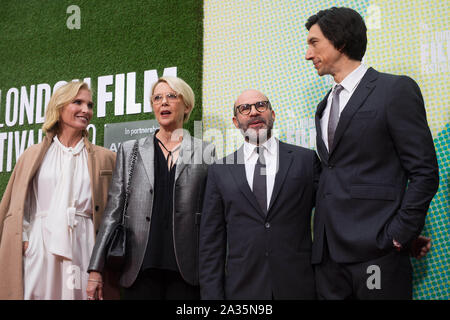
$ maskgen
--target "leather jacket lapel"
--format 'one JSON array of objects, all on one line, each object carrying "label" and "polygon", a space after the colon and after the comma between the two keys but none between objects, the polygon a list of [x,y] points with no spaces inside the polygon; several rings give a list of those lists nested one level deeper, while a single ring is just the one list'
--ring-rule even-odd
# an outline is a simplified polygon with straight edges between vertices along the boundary
[{"label": "leather jacket lapel", "polygon": [[147,176],[152,187],[154,187],[154,155],[154,134],[150,134],[150,135],[143,139],[139,139],[139,145],[138,150],[142,160]]},{"label": "leather jacket lapel", "polygon": [[185,134],[182,141],[178,158],[176,164],[175,181],[177,181],[180,175],[183,171],[187,165],[192,163],[193,151],[193,142],[194,144],[193,138],[189,135]]}]

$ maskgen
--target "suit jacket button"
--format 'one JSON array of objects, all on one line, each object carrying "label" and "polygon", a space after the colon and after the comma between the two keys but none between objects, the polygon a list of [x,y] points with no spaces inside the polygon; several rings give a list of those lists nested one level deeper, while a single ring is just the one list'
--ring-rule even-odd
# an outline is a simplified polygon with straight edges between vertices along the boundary
[{"label": "suit jacket button", "polygon": [[99,210],[99,206],[97,204],[95,207],[95,211],[98,211]]},{"label": "suit jacket button", "polygon": [[148,222],[150,221],[150,217],[147,216],[146,219]]},{"label": "suit jacket button", "polygon": [[265,256],[268,257],[269,256],[269,252],[265,252]]},{"label": "suit jacket button", "polygon": [[268,229],[270,228],[270,223],[268,222],[265,223],[265,228]]},{"label": "suit jacket button", "polygon": [[331,164],[327,167],[330,169],[334,168],[334,165],[331,165]]},{"label": "suit jacket button", "polygon": [[152,194],[153,193],[153,189],[150,189],[150,193]]}]

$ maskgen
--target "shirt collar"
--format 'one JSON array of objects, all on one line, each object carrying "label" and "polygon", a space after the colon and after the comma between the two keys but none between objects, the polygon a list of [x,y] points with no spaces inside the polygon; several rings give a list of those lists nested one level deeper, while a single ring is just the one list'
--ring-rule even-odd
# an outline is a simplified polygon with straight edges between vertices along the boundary
[{"label": "shirt collar", "polygon": [[[276,155],[277,149],[277,141],[273,135],[271,138],[270,138],[262,144],[260,145],[262,146],[272,155]],[[246,141],[244,141],[244,155],[245,161],[248,161],[251,156],[255,153],[256,153],[256,145],[249,143]]]},{"label": "shirt collar", "polygon": [[[340,83],[347,92],[351,93],[354,91],[366,72],[368,68],[363,64],[361,63],[358,67],[345,77],[345,79]],[[337,84],[338,83],[334,83],[333,86],[333,91]]]},{"label": "shirt collar", "polygon": [[79,154],[83,149],[85,146],[84,142],[84,138],[82,137],[78,143],[73,147],[67,147],[60,142],[57,136],[56,134],[53,138],[53,140],[58,147],[65,152],[68,153],[75,155]]}]

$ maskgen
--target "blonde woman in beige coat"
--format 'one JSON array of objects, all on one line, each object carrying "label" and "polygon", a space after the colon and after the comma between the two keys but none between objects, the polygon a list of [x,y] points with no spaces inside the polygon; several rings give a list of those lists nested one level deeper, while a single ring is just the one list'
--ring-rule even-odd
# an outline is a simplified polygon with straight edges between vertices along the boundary
[{"label": "blonde woman in beige coat", "polygon": [[95,239],[95,232],[98,228],[107,199],[107,194],[112,172],[115,165],[115,154],[105,148],[93,145],[88,141],[86,129],[93,115],[92,93],[87,84],[82,82],[71,82],[56,90],[50,99],[43,128],[46,135],[41,143],[29,147],[19,159],[12,174],[0,205],[0,299],[87,299],[86,290],[88,279],[87,268]]}]

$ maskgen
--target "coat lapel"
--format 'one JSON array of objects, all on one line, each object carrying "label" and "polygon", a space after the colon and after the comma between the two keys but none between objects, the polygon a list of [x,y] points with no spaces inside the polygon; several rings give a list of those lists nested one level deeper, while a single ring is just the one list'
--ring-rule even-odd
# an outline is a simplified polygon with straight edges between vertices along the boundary
[{"label": "coat lapel", "polygon": [[270,213],[270,211],[274,204],[283,186],[286,177],[292,162],[292,152],[283,142],[279,141],[278,146],[279,144],[278,157],[278,170],[275,179],[274,187],[272,193],[271,199],[268,211],[268,216]]},{"label": "coat lapel", "polygon": [[92,204],[92,208],[95,208],[95,198],[96,192],[95,188],[98,184],[97,185],[97,180],[94,179],[98,177],[94,173],[95,169],[96,171],[95,164],[95,151],[87,137],[84,138],[84,142],[88,155],[88,169],[89,173],[91,190]]},{"label": "coat lapel", "polygon": [[374,68],[369,68],[366,73],[361,80],[355,91],[346,105],[340,116],[338,124],[336,130],[333,145],[330,149],[330,156],[332,155],[343,135],[350,122],[354,115],[363,104],[372,91],[375,87],[374,81],[378,78],[378,72],[373,69]]},{"label": "coat lapel", "polygon": [[192,161],[193,153],[193,142],[194,144],[193,138],[189,135],[185,134],[180,147],[180,150],[178,158],[176,164],[175,180],[176,182],[180,175],[188,164],[193,163]]},{"label": "coat lapel", "polygon": [[[228,167],[238,187],[247,199],[248,201],[255,209],[261,216],[262,218],[266,219],[266,214],[262,210],[259,205],[255,196],[250,188],[248,183],[245,169],[244,158],[243,146],[241,146],[236,152],[231,155],[233,164],[229,165]],[[228,160],[226,163],[230,163]]]},{"label": "coat lapel", "polygon": [[329,90],[327,94],[323,100],[319,103],[315,116],[316,136],[316,146],[318,150],[320,158],[323,159],[328,159],[328,151],[326,146],[323,140],[322,133],[321,125],[320,121],[327,104],[328,97],[331,92],[331,90]]},{"label": "coat lapel", "polygon": [[154,134],[150,134],[144,139],[140,139],[139,142],[139,146],[138,150],[140,155],[151,186],[153,187],[154,185],[154,178],[155,180],[154,173]]}]

